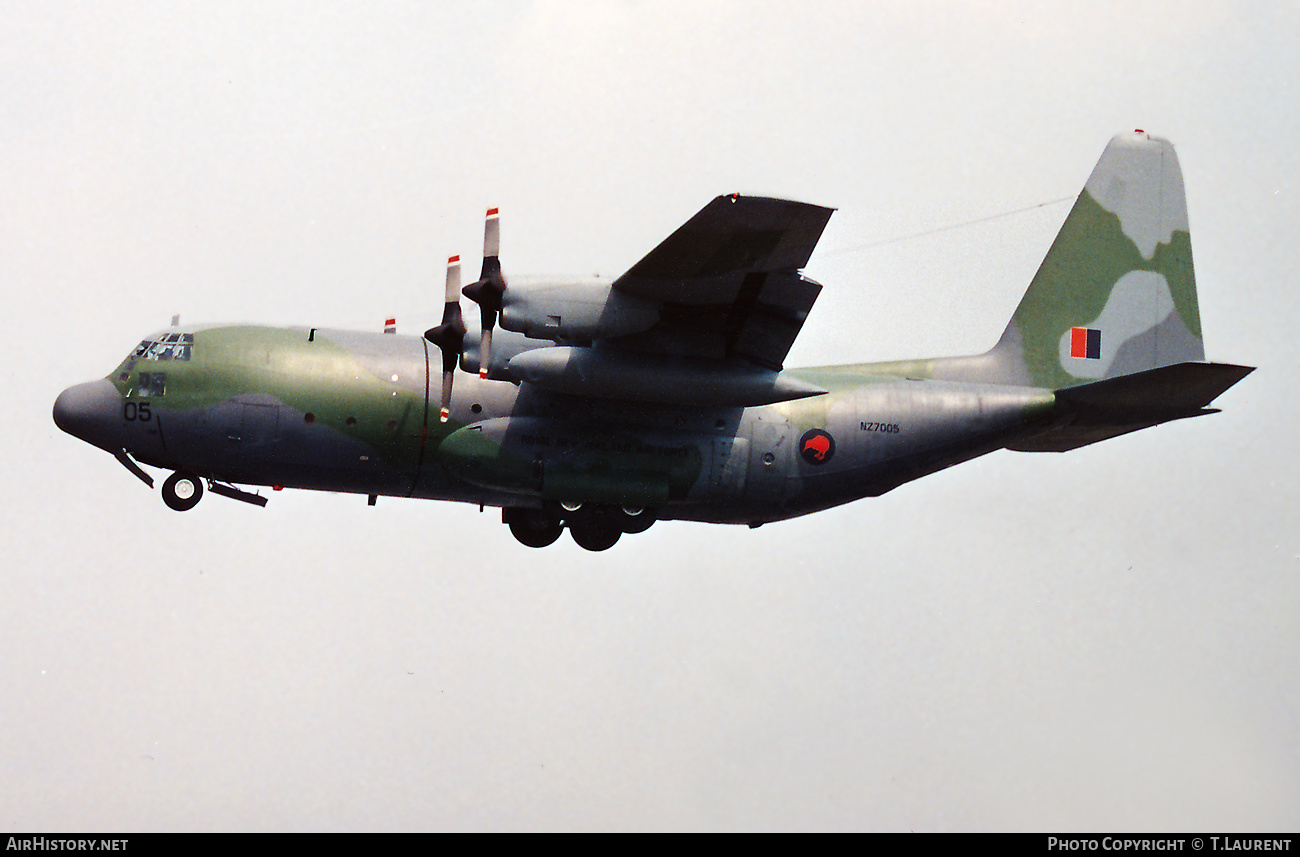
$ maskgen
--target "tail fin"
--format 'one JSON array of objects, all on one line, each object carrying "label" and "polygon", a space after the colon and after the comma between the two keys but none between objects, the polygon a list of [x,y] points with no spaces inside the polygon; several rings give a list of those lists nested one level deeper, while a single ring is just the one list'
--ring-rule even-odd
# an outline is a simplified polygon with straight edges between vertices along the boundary
[{"label": "tail fin", "polygon": [[1197,299],[1183,182],[1174,147],[1168,141],[1139,131],[1114,137],[1107,146],[997,345],[989,355],[1002,374],[1045,388],[1058,390],[1162,367],[1205,359]]}]

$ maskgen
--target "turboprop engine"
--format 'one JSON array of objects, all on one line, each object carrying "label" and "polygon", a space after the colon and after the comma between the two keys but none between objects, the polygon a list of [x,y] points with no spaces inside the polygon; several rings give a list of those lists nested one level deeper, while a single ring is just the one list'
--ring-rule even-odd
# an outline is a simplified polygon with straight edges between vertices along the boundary
[{"label": "turboprop engine", "polygon": [[569,342],[619,337],[649,330],[659,319],[659,303],[613,290],[613,281],[600,278],[566,280],[513,278],[501,297],[500,324],[502,328],[533,338]]}]

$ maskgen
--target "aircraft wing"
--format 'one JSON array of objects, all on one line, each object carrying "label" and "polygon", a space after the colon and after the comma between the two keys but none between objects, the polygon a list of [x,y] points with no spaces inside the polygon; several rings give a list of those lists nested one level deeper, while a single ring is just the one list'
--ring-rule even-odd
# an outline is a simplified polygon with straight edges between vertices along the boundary
[{"label": "aircraft wing", "polygon": [[723,359],[739,358],[766,369],[779,371],[822,286],[799,275],[798,270],[806,264],[834,209],[797,202],[735,195],[718,196],[613,283],[614,291],[660,303],[659,320],[651,330],[607,341],[609,345],[666,356]]}]

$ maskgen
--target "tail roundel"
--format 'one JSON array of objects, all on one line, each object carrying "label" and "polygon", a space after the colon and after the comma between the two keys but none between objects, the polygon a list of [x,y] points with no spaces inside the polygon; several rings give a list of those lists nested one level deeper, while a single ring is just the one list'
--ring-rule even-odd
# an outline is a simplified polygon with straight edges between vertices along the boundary
[{"label": "tail roundel", "polygon": [[1192,258],[1183,180],[1172,143],[1140,131],[1114,137],[1108,144],[997,345],[988,356],[1008,379],[1056,390],[1172,365],[1205,360]]}]

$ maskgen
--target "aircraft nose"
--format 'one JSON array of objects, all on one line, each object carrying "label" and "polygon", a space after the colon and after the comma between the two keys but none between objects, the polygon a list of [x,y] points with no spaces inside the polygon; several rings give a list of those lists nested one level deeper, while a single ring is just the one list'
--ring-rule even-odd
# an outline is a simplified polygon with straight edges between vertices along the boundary
[{"label": "aircraft nose", "polygon": [[121,400],[116,389],[108,379],[101,379],[96,381],[75,385],[63,391],[57,398],[53,408],[53,420],[61,430],[96,446],[113,451],[117,448],[111,437],[116,421],[120,419]]}]

